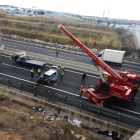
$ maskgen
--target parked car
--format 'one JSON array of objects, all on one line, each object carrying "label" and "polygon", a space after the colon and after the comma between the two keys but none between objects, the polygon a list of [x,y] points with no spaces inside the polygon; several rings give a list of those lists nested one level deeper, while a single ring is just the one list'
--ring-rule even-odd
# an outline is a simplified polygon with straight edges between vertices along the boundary
[{"label": "parked car", "polygon": [[57,73],[58,67],[59,66],[52,66],[50,69],[50,70],[44,72],[40,75],[41,76],[36,79],[36,83],[41,84],[50,84],[50,82],[55,81],[57,81],[58,77],[58,71]]}]

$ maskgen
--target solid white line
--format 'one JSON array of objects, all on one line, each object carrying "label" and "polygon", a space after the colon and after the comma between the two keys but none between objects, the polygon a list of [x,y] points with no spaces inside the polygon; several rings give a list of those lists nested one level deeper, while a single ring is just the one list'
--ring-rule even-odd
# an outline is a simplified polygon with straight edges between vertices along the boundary
[{"label": "solid white line", "polygon": [[[18,67],[7,64],[3,63],[1,64],[7,65],[12,67],[16,67],[17,68],[26,70],[30,71],[30,70]],[[78,72],[66,69],[68,71],[79,74],[84,74],[79,72]],[[101,78],[99,77],[90,75],[86,75],[88,76],[96,78]],[[0,53],[0,56],[8,57],[10,56],[1,55]],[[50,66],[46,65],[49,67],[52,67]]]},{"label": "solid white line", "polygon": [[[66,58],[70,59],[75,60],[75,58],[73,58],[62,56],[58,55],[58,58]],[[49,53],[50,56],[57,57],[53,54],[51,54]]]},{"label": "solid white line", "polygon": [[[82,73],[73,71],[66,69],[66,71],[68,71],[79,74],[84,74]],[[100,77],[89,75],[87,73],[87,76],[94,77],[94,78],[98,78],[99,80]]]},{"label": "solid white line", "polygon": [[[80,97],[80,95],[75,94],[74,94],[70,92],[59,89],[58,89],[51,87],[43,85],[40,86],[42,86],[53,89],[63,92],[76,96]],[[82,96],[82,98],[88,99],[87,98]],[[80,92],[78,93],[80,94]]]},{"label": "solid white line", "polygon": [[125,64],[122,65],[127,65],[128,66],[140,68],[139,66],[136,66]]},{"label": "solid white line", "polygon": [[[76,55],[74,54],[70,54],[66,52],[67,53],[63,52],[59,52],[64,54],[76,56],[84,58],[91,59],[91,58],[83,56]],[[37,47],[38,49],[43,50],[50,51],[54,52],[54,50],[51,50],[47,48],[45,49]],[[29,44],[26,45],[22,44],[22,46],[27,46],[31,48],[36,48],[32,46],[27,45]],[[17,44],[21,46],[21,43],[20,45],[17,41],[17,43],[13,42],[12,43],[16,45]],[[10,42],[5,41],[8,43]]]},{"label": "solid white line", "polygon": [[124,110],[130,112],[140,115],[140,113],[133,111],[122,108],[111,105],[113,107]]},{"label": "solid white line", "polygon": [[[51,89],[53,89],[66,93],[76,96],[77,96],[81,97],[78,95],[74,94],[70,92],[59,89],[47,86],[43,85],[40,85]],[[33,82],[23,79],[12,76],[2,73],[0,73],[2,75],[8,76],[13,78],[21,80],[27,82],[35,84],[38,84],[34,82]],[[82,96],[82,98],[88,99],[87,98]],[[80,90],[79,89],[79,91],[80,91]]]},{"label": "solid white line", "polygon": [[30,71],[30,70],[23,68],[11,65],[4,63],[1,64],[5,65],[16,68],[25,70]]},{"label": "solid white line", "polygon": [[75,60],[75,58],[66,57],[62,56],[57,56],[61,58],[66,58],[70,59]]},{"label": "solid white line", "polygon": [[136,99],[140,99],[138,97],[134,97]]},{"label": "solid white line", "polygon": [[3,75],[13,78],[21,80],[27,82],[36,84],[38,83],[33,82],[23,79],[9,75],[2,73],[0,73],[2,75]]},{"label": "solid white line", "polygon": [[10,56],[8,56],[0,54],[0,56],[9,57],[10,59]]}]

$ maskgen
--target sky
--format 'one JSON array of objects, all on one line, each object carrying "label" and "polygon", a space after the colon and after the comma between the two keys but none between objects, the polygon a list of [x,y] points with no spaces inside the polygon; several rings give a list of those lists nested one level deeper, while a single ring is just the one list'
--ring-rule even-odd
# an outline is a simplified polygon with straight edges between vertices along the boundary
[{"label": "sky", "polygon": [[125,19],[134,20],[140,20],[140,10],[139,6],[140,4],[140,0],[99,0],[2,0],[0,2],[1,5],[11,5],[26,8],[32,8],[30,7],[35,6],[39,9],[50,10],[52,11],[67,12],[75,14],[90,16],[98,16],[103,17],[104,14],[104,17],[113,18]]}]

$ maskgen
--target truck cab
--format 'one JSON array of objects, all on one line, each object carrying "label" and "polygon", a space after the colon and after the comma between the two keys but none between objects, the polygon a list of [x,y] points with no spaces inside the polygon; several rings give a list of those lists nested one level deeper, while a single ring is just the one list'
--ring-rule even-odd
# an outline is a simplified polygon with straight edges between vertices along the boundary
[{"label": "truck cab", "polygon": [[124,72],[121,72],[120,75],[124,80],[125,81],[127,81],[123,84],[131,88],[132,89],[131,93],[133,96],[132,97],[133,99],[136,95],[136,93],[137,93],[140,86],[140,76],[138,76],[138,75],[128,71]]},{"label": "truck cab", "polygon": [[103,57],[104,50],[102,51],[98,54],[97,53],[97,57],[101,59],[102,61],[102,55]]}]

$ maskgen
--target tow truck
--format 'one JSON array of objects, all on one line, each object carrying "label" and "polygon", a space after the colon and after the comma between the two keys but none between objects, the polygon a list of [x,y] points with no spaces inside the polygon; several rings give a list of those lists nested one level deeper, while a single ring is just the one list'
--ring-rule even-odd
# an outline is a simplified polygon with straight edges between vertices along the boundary
[{"label": "tow truck", "polygon": [[129,71],[121,72],[117,73],[112,69],[104,62],[99,58],[90,50],[78,40],[71,34],[60,24],[58,27],[59,28],[75,42],[85,53],[95,61],[95,63],[94,65],[97,69],[101,78],[99,83],[96,83],[95,86],[91,87],[85,88],[81,85],[80,90],[80,97],[82,96],[82,92],[84,92],[88,99],[88,102],[92,102],[99,106],[103,106],[107,104],[112,100],[117,99],[117,101],[122,100],[127,102],[127,105],[129,105],[131,98],[133,99],[136,95],[140,86],[140,76]]},{"label": "tow truck", "polygon": [[46,62],[42,62],[35,60],[29,59],[29,58],[23,50],[22,52],[18,52],[14,54],[10,55],[10,59],[15,61],[15,62],[19,64],[19,63],[31,66],[32,67],[44,67],[47,63]]}]

